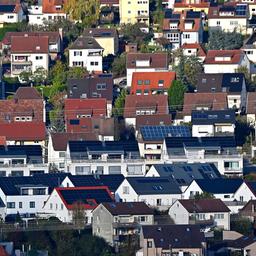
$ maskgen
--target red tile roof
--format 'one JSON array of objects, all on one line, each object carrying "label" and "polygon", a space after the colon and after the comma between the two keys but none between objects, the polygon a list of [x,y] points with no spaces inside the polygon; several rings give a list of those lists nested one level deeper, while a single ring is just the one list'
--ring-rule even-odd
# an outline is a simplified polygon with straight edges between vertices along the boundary
[{"label": "red tile roof", "polygon": [[156,115],[168,114],[168,99],[167,95],[128,95],[125,100],[124,117],[127,118],[132,117],[136,117],[136,110],[144,110],[142,111],[150,110],[154,110]]},{"label": "red tile roof", "polygon": [[10,123],[0,124],[0,136],[5,136],[7,141],[41,141],[46,139],[46,129],[44,123],[25,122],[22,122],[18,123]]},{"label": "red tile roof", "polygon": [[49,51],[48,40],[49,40],[48,36],[23,36],[25,37],[17,36],[13,36],[11,39],[11,53],[46,53],[46,55]]},{"label": "red tile roof", "polygon": [[246,110],[247,114],[256,114],[256,92],[248,92],[247,97],[247,103]]},{"label": "red tile roof", "polygon": [[15,99],[35,99],[42,100],[42,97],[38,91],[38,90],[33,87],[19,87],[16,92],[14,96]]},{"label": "red tile roof", "polygon": [[[153,90],[154,91],[162,91],[165,90],[166,92],[171,85],[174,80],[175,80],[176,74],[175,72],[134,72],[132,77],[131,94],[136,94],[137,89],[138,90],[142,90],[141,91],[143,95],[144,90],[148,90],[149,94],[151,94]],[[149,80],[149,84],[145,84],[145,80]],[[143,84],[141,85],[138,84],[138,81],[142,81]],[[161,84],[161,86],[158,85]],[[160,83],[158,82],[161,81]]]},{"label": "red tile roof", "polygon": [[[241,50],[209,50],[204,61],[205,64],[239,64],[244,56],[246,54]],[[216,59],[217,58],[219,59]]]},{"label": "red tile roof", "polygon": [[5,250],[2,245],[1,247],[0,245],[0,256],[9,256],[9,255]]},{"label": "red tile roof", "polygon": [[197,51],[197,56],[201,57],[205,57],[206,56],[206,52],[205,51],[200,44],[196,43],[186,43],[182,45],[181,48],[184,49],[196,49]]},{"label": "red tile roof", "polygon": [[172,123],[171,115],[167,114],[162,114],[164,115],[141,115],[136,117],[136,130],[139,130],[140,127],[146,125],[171,125]]},{"label": "red tile roof", "polygon": [[[43,0],[42,4],[43,8],[43,13],[65,13],[63,8],[65,3],[68,1],[65,0]],[[56,8],[56,6],[61,6],[61,8],[59,9]]]},{"label": "red tile roof", "polygon": [[220,110],[227,109],[227,93],[185,93],[184,98],[183,110],[183,114],[186,114],[191,115],[192,110],[194,110],[200,108],[206,107],[212,110]]}]

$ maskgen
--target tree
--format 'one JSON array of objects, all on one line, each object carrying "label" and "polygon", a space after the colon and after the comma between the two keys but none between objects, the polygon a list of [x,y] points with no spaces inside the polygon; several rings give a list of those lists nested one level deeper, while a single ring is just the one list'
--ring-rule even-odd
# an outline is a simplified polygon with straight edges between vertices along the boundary
[{"label": "tree", "polygon": [[186,91],[186,86],[179,80],[174,80],[172,84],[168,90],[168,95],[169,107],[173,110],[181,110],[183,105],[184,95],[184,94]]},{"label": "tree", "polygon": [[46,81],[48,76],[47,72],[48,71],[43,68],[44,67],[40,67],[36,69],[34,73],[32,73],[31,79],[34,84],[36,85],[40,85]]},{"label": "tree", "polygon": [[67,66],[62,61],[58,60],[57,60],[55,64],[51,69],[49,73],[49,77],[52,83],[56,85],[62,85],[66,84],[67,74]]},{"label": "tree", "polygon": [[86,215],[83,203],[79,201],[75,202],[72,206],[72,220],[73,224],[79,227],[83,227],[85,223],[86,219]]},{"label": "tree", "polygon": [[240,66],[234,71],[237,73],[243,73],[245,77],[247,83],[251,83],[251,81],[250,72],[246,66]]},{"label": "tree", "polygon": [[19,76],[19,81],[22,83],[28,84],[31,80],[32,73],[27,71],[24,71],[20,73]]},{"label": "tree", "polygon": [[236,231],[244,235],[249,235],[252,231],[253,226],[251,222],[248,218],[235,216],[232,219],[231,217],[230,225],[230,229],[234,231]]},{"label": "tree", "polygon": [[211,30],[209,33],[207,48],[211,50],[228,50],[239,49],[242,47],[243,43],[243,37],[241,33],[237,33],[236,31],[230,32],[225,32],[221,30]]},{"label": "tree", "polygon": [[203,191],[205,192],[198,194],[197,193],[194,197],[195,200],[204,199],[214,199],[215,198],[213,194],[208,192]]},{"label": "tree", "polygon": [[99,0],[68,0],[70,1],[66,1],[66,3],[64,6],[65,11],[67,12],[72,19],[81,22],[85,25],[90,27],[97,24],[99,18],[100,10],[100,5]]},{"label": "tree", "polygon": [[88,70],[87,72],[86,68],[80,67],[70,67],[67,73],[67,78],[70,79],[79,79],[84,78],[87,74],[88,76]]},{"label": "tree", "polygon": [[123,116],[124,109],[126,96],[127,96],[127,91],[124,89],[123,89],[120,94],[118,98],[115,101],[115,102],[113,110],[113,114],[116,116]]},{"label": "tree", "polygon": [[124,76],[126,73],[126,54],[124,53],[119,56],[115,58],[112,64],[112,70],[113,74],[115,77],[120,76]]}]

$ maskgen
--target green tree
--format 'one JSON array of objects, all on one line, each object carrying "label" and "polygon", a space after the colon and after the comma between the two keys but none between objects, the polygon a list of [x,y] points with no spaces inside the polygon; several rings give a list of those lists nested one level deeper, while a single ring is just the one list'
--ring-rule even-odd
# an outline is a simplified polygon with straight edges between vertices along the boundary
[{"label": "green tree", "polygon": [[100,5],[99,0],[68,0],[70,1],[66,1],[66,3],[64,7],[65,10],[73,20],[75,20],[84,23],[85,25],[90,27],[97,24],[99,18],[100,10]]},{"label": "green tree", "polygon": [[194,197],[195,200],[204,199],[214,199],[215,198],[213,194],[208,192],[203,191],[205,192],[198,194],[197,193]]},{"label": "green tree", "polygon": [[113,114],[116,116],[123,116],[124,109],[125,103],[125,99],[127,95],[127,91],[124,89],[123,89],[120,94],[118,98],[115,101],[113,110]]},{"label": "green tree", "polygon": [[19,74],[19,80],[22,82],[20,83],[25,83],[27,84],[31,81],[32,73],[27,71],[24,71]]},{"label": "green tree", "polygon": [[70,67],[67,73],[67,78],[70,79],[79,79],[84,78],[87,74],[88,76],[88,70],[87,72],[86,68],[80,67]]},{"label": "green tree", "polygon": [[230,228],[231,230],[236,231],[244,235],[248,235],[251,234],[253,226],[251,222],[248,218],[235,216],[233,216],[231,217]]},{"label": "green tree", "polygon": [[243,43],[243,37],[241,33],[237,33],[236,31],[230,32],[225,32],[221,30],[212,30],[210,31],[209,32],[209,36],[208,41],[207,48],[211,50],[228,50],[239,49],[242,47]]},{"label": "green tree", "polygon": [[126,54],[124,53],[119,56],[115,58],[112,64],[112,71],[114,76],[116,77],[120,76],[124,76],[126,73]]},{"label": "green tree", "polygon": [[86,217],[85,210],[83,204],[84,203],[77,201],[79,202],[75,202],[72,206],[72,220],[73,224],[77,226],[82,228],[85,224]]},{"label": "green tree", "polygon": [[38,67],[40,68],[37,68],[33,74],[32,73],[31,79],[35,86],[36,85],[40,85],[45,83],[47,79],[48,75],[47,69],[46,71],[43,67]]},{"label": "green tree", "polygon": [[67,74],[67,68],[66,64],[59,60],[57,60],[55,64],[51,69],[49,73],[49,76],[52,83],[56,85],[62,85],[66,84]]},{"label": "green tree", "polygon": [[186,91],[186,86],[179,80],[174,80],[172,84],[168,90],[168,100],[170,109],[175,110],[181,110],[183,105],[184,98],[184,94]]}]

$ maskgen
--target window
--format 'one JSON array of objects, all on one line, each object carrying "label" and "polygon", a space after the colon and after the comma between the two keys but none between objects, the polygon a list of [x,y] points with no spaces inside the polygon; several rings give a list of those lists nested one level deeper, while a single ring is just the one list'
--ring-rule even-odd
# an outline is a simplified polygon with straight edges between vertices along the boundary
[{"label": "window", "polygon": [[23,171],[11,171],[11,176],[15,176],[15,177],[19,176],[23,176]]},{"label": "window", "polygon": [[163,86],[164,84],[164,80],[159,80],[158,82],[158,86]]},{"label": "window", "polygon": [[97,84],[96,86],[97,90],[106,90],[106,84],[105,83],[103,84]]},{"label": "window", "polygon": [[28,195],[29,194],[29,190],[27,189],[22,189],[21,191],[21,195]]},{"label": "window", "polygon": [[64,207],[62,203],[61,205],[61,209],[62,211]]},{"label": "window", "polygon": [[51,204],[50,202],[50,208],[52,211],[53,206],[52,202]]},{"label": "window", "polygon": [[224,195],[224,198],[230,198],[230,195]]},{"label": "window", "polygon": [[157,199],[157,206],[161,206],[161,199]]},{"label": "window", "polygon": [[152,248],[152,241],[147,241],[147,246],[148,248]]},{"label": "window", "polygon": [[140,222],[146,222],[147,220],[147,216],[140,216]]},{"label": "window", "polygon": [[214,214],[214,219],[224,219],[224,214],[216,213],[218,214]]},{"label": "window", "polygon": [[90,62],[90,65],[93,66],[98,66],[99,64],[99,62]]},{"label": "window", "polygon": [[36,60],[42,60],[43,58],[43,56],[36,56]]},{"label": "window", "polygon": [[7,208],[13,208],[11,209],[15,208],[15,202],[7,202]]},{"label": "window", "polygon": [[35,203],[36,202],[32,201],[29,203],[30,207],[31,208],[35,208]]},{"label": "window", "polygon": [[129,187],[128,186],[124,186],[123,189],[123,194],[129,194]]},{"label": "window", "polygon": [[65,168],[65,163],[59,163],[59,168]]},{"label": "window", "polygon": [[74,56],[82,56],[82,51],[74,51]]},{"label": "window", "polygon": [[22,208],[22,202],[19,202],[19,208]]},{"label": "window", "polygon": [[150,80],[145,80],[144,83],[146,85],[150,85]]},{"label": "window", "polygon": [[220,26],[220,21],[218,21],[216,22],[217,26]]},{"label": "window", "polygon": [[45,195],[46,193],[46,189],[44,188],[36,188],[34,189],[33,190],[33,195]]},{"label": "window", "polygon": [[65,157],[65,152],[59,152],[59,157]]},{"label": "window", "polygon": [[190,39],[190,34],[184,34],[183,37],[185,39]]},{"label": "window", "polygon": [[137,85],[142,85],[143,83],[143,81],[142,80],[138,80],[137,83]]}]

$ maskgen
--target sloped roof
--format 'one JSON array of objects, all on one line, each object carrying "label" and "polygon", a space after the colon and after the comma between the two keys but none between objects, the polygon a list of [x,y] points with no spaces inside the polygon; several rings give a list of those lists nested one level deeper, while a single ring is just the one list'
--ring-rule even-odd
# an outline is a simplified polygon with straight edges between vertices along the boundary
[{"label": "sloped roof", "polygon": [[185,43],[180,47],[183,49],[196,49],[197,51],[197,56],[201,57],[205,57],[206,56],[206,52],[200,44],[196,43]]},{"label": "sloped roof", "polygon": [[256,92],[248,92],[247,95],[247,103],[246,110],[247,114],[256,114]]},{"label": "sloped roof", "polygon": [[33,87],[19,87],[16,92],[14,96],[15,99],[37,99],[42,100],[42,97],[38,91]]},{"label": "sloped roof", "polygon": [[[244,51],[240,50],[209,50],[204,61],[204,64],[226,64],[224,65],[231,64],[240,64],[242,59],[243,58],[245,54]],[[224,58],[226,57],[231,59],[220,60],[215,58]]]},{"label": "sloped roof", "polygon": [[160,115],[140,115],[136,117],[136,130],[139,130],[140,127],[146,125],[171,125],[172,123],[171,115],[167,114],[161,114],[163,115],[158,114]]},{"label": "sloped roof", "polygon": [[81,36],[76,39],[76,41],[68,48],[71,49],[97,49],[101,50],[103,49],[99,44],[93,37],[89,36]]}]

